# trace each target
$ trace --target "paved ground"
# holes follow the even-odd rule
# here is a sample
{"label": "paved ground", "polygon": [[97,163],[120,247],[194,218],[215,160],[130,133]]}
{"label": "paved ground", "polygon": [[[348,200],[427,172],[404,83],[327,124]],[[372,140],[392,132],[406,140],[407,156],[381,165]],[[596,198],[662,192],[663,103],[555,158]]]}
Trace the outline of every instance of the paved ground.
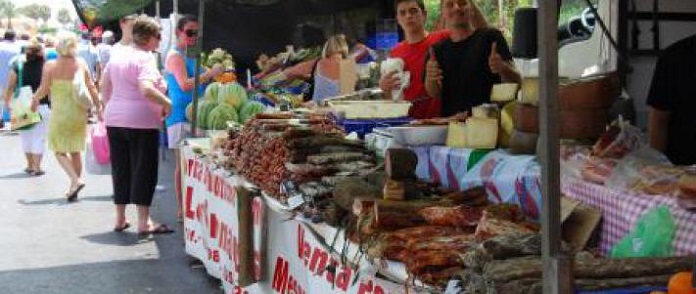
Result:
{"label": "paved ground", "polygon": [[[203,268],[192,264],[193,260],[184,253],[184,245],[180,227],[176,224],[172,177],[173,163],[170,155],[161,163],[159,188],[153,203],[152,214],[154,219],[176,228],[177,233],[149,238],[139,238],[132,227],[125,233],[112,233],[113,219],[112,190],[110,176],[86,176],[86,186],[76,204],[66,204],[63,194],[67,189],[68,180],[58,165],[54,157],[48,154],[43,165],[48,174],[40,177],[29,177],[24,174],[24,160],[21,151],[19,136],[0,131],[0,293],[221,293],[218,281],[208,277]],[[135,222],[135,207],[128,207],[130,221]]]}

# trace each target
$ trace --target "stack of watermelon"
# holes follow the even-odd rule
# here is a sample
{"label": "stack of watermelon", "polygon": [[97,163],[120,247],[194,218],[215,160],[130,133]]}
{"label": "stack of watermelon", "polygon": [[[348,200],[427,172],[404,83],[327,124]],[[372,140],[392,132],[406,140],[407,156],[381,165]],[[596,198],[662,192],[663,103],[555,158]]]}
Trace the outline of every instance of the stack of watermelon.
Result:
{"label": "stack of watermelon", "polygon": [[[203,97],[199,102],[198,107],[197,124],[199,128],[206,130],[222,130],[227,128],[227,122],[232,121],[243,124],[257,114],[264,112],[265,107],[262,103],[248,100],[246,90],[237,82],[223,84],[215,82],[208,86]],[[188,120],[192,122],[192,104],[189,104],[186,111]]]}

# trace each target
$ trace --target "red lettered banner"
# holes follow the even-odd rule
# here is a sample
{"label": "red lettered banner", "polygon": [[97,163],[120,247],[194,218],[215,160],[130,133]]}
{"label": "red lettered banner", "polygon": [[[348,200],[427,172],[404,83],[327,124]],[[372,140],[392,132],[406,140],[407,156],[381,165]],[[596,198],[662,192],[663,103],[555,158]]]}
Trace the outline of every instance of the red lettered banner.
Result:
{"label": "red lettered banner", "polygon": [[[253,261],[254,277],[258,282],[244,288],[237,286],[240,266],[238,210],[235,187],[245,186],[244,180],[237,176],[229,176],[225,171],[213,169],[204,158],[200,158],[187,147],[182,150],[183,169],[182,182],[184,194],[186,252],[203,262],[209,274],[221,280],[225,293],[239,294],[258,293],[322,293],[383,294],[404,292],[404,285],[394,283],[375,277],[374,271],[365,261],[361,260],[358,274],[353,268],[342,263],[339,257],[321,243],[313,231],[303,222],[292,219],[291,215],[269,209],[262,197],[255,197],[252,203],[253,229]],[[333,234],[324,232],[323,240],[331,240]]]}

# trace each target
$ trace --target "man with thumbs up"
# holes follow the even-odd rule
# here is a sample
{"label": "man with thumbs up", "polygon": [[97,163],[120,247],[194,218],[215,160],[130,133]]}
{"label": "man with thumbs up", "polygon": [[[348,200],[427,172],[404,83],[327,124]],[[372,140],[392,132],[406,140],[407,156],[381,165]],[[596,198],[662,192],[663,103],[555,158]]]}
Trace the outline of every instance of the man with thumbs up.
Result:
{"label": "man with thumbs up", "polygon": [[442,98],[441,116],[451,116],[462,112],[469,111],[473,107],[489,102],[493,84],[504,82],[521,82],[521,77],[513,63],[511,54],[506,41],[499,30],[492,28],[477,28],[472,25],[474,3],[469,0],[442,0],[442,11],[444,19],[450,30],[450,37],[434,45],[430,51],[425,71],[425,87],[428,95]]}
{"label": "man with thumbs up", "polygon": [[[402,59],[404,63],[404,70],[410,73],[409,85],[404,91],[404,99],[413,103],[408,116],[418,119],[425,119],[438,117],[440,113],[440,101],[437,96],[429,96],[426,92],[423,80],[424,71],[428,49],[436,43],[449,38],[449,30],[442,30],[431,32],[426,30],[425,25],[428,14],[423,0],[394,0],[397,21],[404,33],[404,40],[391,49],[389,57]],[[380,78],[380,87],[388,98],[391,98],[391,90],[399,87],[401,83],[400,77],[391,71]],[[477,27],[487,27],[487,22],[478,9],[474,8],[474,19],[473,24]]]}

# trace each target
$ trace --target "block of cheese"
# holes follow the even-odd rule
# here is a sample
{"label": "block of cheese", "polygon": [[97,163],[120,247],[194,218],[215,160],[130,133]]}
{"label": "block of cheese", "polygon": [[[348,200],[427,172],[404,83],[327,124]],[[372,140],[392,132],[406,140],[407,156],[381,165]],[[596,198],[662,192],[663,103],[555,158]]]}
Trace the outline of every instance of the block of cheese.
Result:
{"label": "block of cheese", "polygon": [[500,117],[500,111],[497,105],[495,104],[483,104],[472,108],[472,116],[475,117],[480,118],[484,118],[499,119]]}
{"label": "block of cheese", "polygon": [[466,123],[453,121],[449,123],[448,130],[446,146],[454,148],[464,148],[468,145],[466,144],[467,128]]}
{"label": "block of cheese", "polygon": [[519,85],[516,83],[502,83],[500,84],[494,84],[492,88],[491,95],[491,102],[508,102],[514,100],[517,96]]}
{"label": "block of cheese", "polygon": [[492,149],[496,148],[498,139],[499,123],[498,119],[474,117],[467,119],[467,132],[466,141],[467,147],[475,149]]}

